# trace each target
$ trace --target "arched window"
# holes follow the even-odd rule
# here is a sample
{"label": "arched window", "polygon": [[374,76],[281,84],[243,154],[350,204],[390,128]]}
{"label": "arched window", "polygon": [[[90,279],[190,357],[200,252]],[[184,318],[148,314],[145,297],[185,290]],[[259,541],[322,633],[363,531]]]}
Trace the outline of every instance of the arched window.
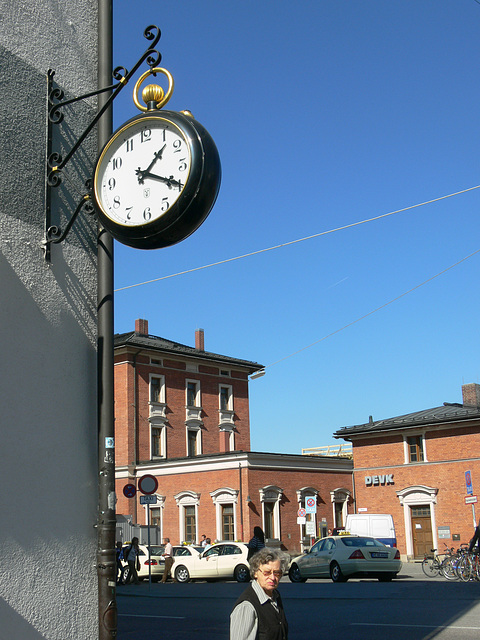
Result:
{"label": "arched window", "polygon": [[174,497],[179,508],[179,533],[180,543],[186,542],[189,543],[195,543],[199,540],[198,529],[198,507],[200,498],[200,494],[190,491],[183,491],[174,496]]}
{"label": "arched window", "polygon": [[262,515],[263,529],[266,539],[275,540],[281,540],[280,510],[280,501],[283,495],[283,489],[273,485],[268,485],[259,490],[262,507]]}
{"label": "arched window", "polygon": [[238,491],[227,487],[225,488],[220,488],[210,493],[216,508],[216,540],[235,540],[237,537],[236,533],[237,529],[236,506],[238,499]]}

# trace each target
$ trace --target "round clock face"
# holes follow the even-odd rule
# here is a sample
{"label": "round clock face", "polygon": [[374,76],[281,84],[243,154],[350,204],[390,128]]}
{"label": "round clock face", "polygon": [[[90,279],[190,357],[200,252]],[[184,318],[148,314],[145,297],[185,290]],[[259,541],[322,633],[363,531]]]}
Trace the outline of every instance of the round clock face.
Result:
{"label": "round clock face", "polygon": [[103,150],[97,165],[94,184],[95,196],[104,214],[117,225],[134,228],[153,224],[167,214],[180,198],[189,180],[192,164],[192,149],[188,138],[182,129],[170,119],[159,116],[150,117],[146,116],[132,121],[118,130]]}

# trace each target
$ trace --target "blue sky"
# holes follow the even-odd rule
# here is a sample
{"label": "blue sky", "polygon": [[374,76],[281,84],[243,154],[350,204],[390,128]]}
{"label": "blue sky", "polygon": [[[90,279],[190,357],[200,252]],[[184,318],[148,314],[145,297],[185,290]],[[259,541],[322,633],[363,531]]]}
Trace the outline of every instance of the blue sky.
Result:
{"label": "blue sky", "polygon": [[[131,68],[148,44],[142,35],[145,27],[156,23],[163,33],[158,46],[164,65],[175,77],[175,90],[167,109],[189,109],[210,132],[219,149],[223,174],[219,198],[209,217],[196,233],[179,245],[156,251],[141,251],[115,244],[115,319],[115,332],[133,331],[135,318],[147,318],[151,333],[193,346],[195,328],[204,328],[206,350],[264,363],[267,375],[250,383],[252,450],[290,453],[335,442],[331,434],[340,428],[436,406],[446,402],[461,402],[461,384],[480,381],[478,325],[480,252],[389,305],[382,306],[480,249],[478,226],[480,194],[479,153],[480,4],[474,0],[326,0],[286,2],[266,0],[140,1],[114,0],[114,64]],[[242,259],[136,287],[123,288],[353,224],[469,189],[466,193]],[[138,112],[131,99],[133,83],[125,88],[114,106],[115,127]]]}

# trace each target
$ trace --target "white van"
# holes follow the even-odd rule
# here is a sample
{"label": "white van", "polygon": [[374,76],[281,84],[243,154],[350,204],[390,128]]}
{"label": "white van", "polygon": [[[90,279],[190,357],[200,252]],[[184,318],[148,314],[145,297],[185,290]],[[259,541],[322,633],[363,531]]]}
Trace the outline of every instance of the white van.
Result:
{"label": "white van", "polygon": [[386,545],[392,547],[397,547],[397,543],[395,529],[392,515],[388,514],[378,514],[359,513],[355,514],[347,514],[345,526],[345,530],[350,533],[362,536],[369,536],[377,539]]}

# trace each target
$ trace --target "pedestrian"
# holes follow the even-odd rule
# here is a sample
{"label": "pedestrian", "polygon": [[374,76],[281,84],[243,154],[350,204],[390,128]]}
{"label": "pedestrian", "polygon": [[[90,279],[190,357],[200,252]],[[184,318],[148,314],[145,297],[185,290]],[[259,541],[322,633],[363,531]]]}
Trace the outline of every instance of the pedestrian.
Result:
{"label": "pedestrian", "polygon": [[165,566],[163,576],[161,582],[166,584],[171,569],[174,562],[173,555],[173,548],[170,542],[170,538],[164,538],[165,547],[163,556],[165,561]]}
{"label": "pedestrian", "polygon": [[200,546],[205,547],[207,543],[206,541],[207,539],[205,534],[202,534],[202,538],[200,542]]}
{"label": "pedestrian", "polygon": [[124,584],[129,584],[133,580],[134,584],[138,585],[140,583],[137,572],[140,570],[139,550],[138,537],[134,537],[130,545],[124,553],[124,558],[126,559],[128,566],[128,571],[126,579]]}
{"label": "pedestrian", "polygon": [[249,560],[256,552],[265,547],[265,538],[263,530],[258,526],[254,526],[254,535],[247,544],[248,549],[247,560]]}
{"label": "pedestrian", "polygon": [[210,538],[206,538],[206,543],[204,547],[204,549],[205,551],[211,547],[212,546]]}
{"label": "pedestrian", "polygon": [[264,547],[253,556],[250,561],[250,570],[252,581],[236,602],[230,617],[230,640],[257,640],[265,638],[269,640],[288,640],[288,625],[284,611],[281,597],[277,589],[279,581],[288,566],[288,557],[279,550]]}
{"label": "pedestrian", "polygon": [[122,563],[123,557],[122,546],[122,542],[118,541],[116,544],[116,584],[118,585],[122,584],[121,579],[123,567]]}

